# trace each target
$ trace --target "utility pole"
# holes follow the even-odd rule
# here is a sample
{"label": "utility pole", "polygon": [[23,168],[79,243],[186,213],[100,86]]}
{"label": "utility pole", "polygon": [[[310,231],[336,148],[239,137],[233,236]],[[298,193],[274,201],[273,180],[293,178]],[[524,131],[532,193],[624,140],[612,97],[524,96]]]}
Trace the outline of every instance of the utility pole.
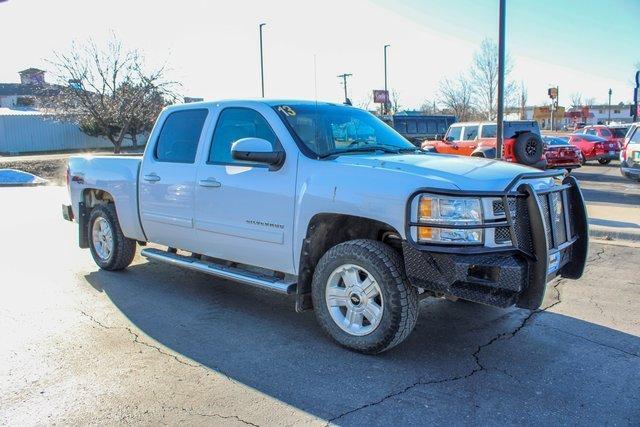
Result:
{"label": "utility pole", "polygon": [[260,23],[259,26],[260,49],[260,59],[261,81],[261,94],[263,99],[265,95],[264,84],[264,74],[263,53],[263,42],[262,27],[266,25],[265,23]]}
{"label": "utility pole", "polygon": [[504,111],[504,89],[505,67],[505,26],[506,4],[506,0],[499,0],[499,12],[498,63],[498,77],[497,100],[497,134],[496,159],[502,159],[503,141],[504,136],[503,133],[504,125],[503,121]]}
{"label": "utility pole", "polygon": [[608,95],[608,123],[606,124],[610,124],[611,122],[611,102],[612,90],[613,89],[609,88]]}
{"label": "utility pole", "polygon": [[384,105],[384,114],[388,114],[388,106],[389,100],[387,80],[387,49],[390,45],[386,44],[383,49],[384,51],[384,88],[386,95],[386,99]]}
{"label": "utility pole", "polygon": [[345,104],[347,105],[351,105],[351,102],[348,97],[347,86],[347,77],[351,77],[353,75],[349,73],[344,73],[342,74],[337,76],[338,78],[342,78],[342,82],[344,89]]}

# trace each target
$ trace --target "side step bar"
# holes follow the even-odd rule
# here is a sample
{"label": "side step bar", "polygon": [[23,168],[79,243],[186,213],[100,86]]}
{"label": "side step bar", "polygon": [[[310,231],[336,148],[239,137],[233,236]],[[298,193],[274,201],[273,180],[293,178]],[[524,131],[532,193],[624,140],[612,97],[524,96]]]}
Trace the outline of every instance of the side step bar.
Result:
{"label": "side step bar", "polygon": [[173,253],[152,248],[146,248],[141,251],[141,255],[149,259],[158,261],[202,272],[221,278],[239,282],[250,285],[284,294],[296,294],[296,283],[282,280],[275,277],[260,275],[240,268],[223,265],[217,263],[200,260],[196,258],[184,256]]}

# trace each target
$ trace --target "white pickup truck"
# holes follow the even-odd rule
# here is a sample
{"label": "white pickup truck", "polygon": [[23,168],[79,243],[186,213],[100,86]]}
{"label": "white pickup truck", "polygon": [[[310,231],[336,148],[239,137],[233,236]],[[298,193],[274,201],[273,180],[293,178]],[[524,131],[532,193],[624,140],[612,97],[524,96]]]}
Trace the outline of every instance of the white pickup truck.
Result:
{"label": "white pickup truck", "polygon": [[583,274],[588,246],[587,215],[578,181],[557,171],[545,172],[501,161],[422,152],[372,114],[353,107],[317,102],[251,100],[195,103],[168,107],[159,115],[143,156],[71,156],[67,173],[71,205],[63,205],[63,217],[78,222],[80,247],[89,248],[100,269],[123,270],[133,261],[137,245],[156,244],[141,251],[141,255],[155,262],[164,262],[281,293],[295,295],[296,310],[314,309],[320,325],[338,344],[365,353],[379,353],[404,341],[416,324],[419,299],[425,296],[467,300],[502,307],[513,306],[536,310],[540,305],[548,282],[557,276],[577,279]]}

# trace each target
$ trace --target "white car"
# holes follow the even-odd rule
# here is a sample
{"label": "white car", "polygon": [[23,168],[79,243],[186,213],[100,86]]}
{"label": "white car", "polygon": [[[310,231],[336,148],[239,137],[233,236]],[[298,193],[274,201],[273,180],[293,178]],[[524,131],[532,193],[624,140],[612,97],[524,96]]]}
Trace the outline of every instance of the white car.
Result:
{"label": "white car", "polygon": [[503,161],[427,153],[415,147],[375,116],[358,108],[318,102],[253,100],[197,103],[167,107],[159,116],[142,157],[118,156],[70,157],[67,173],[71,204],[63,206],[64,218],[78,222],[80,247],[88,247],[100,269],[122,270],[132,262],[137,246],[152,242],[168,249],[143,248],[141,254],[147,258],[295,296],[297,311],[314,308],[319,324],[338,344],[365,353],[378,353],[401,343],[416,325],[419,297],[454,297],[501,307],[516,306],[532,309],[539,308],[548,282],[557,276],[577,279],[583,274],[588,246],[587,215],[577,180],[558,171],[543,172]]}

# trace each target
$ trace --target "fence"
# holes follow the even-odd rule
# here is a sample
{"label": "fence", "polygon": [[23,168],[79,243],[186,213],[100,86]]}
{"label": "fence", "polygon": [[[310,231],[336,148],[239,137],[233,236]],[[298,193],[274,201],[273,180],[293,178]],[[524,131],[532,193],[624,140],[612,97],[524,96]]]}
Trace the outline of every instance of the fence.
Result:
{"label": "fence", "polygon": [[[62,151],[80,151],[103,148],[112,148],[113,146],[106,138],[92,137],[81,132],[77,125],[67,122],[61,122],[43,114],[1,114],[0,119],[0,154],[15,154]],[[123,147],[132,146],[131,139],[125,139]],[[143,146],[146,142],[146,138],[138,138],[138,143]]]}

